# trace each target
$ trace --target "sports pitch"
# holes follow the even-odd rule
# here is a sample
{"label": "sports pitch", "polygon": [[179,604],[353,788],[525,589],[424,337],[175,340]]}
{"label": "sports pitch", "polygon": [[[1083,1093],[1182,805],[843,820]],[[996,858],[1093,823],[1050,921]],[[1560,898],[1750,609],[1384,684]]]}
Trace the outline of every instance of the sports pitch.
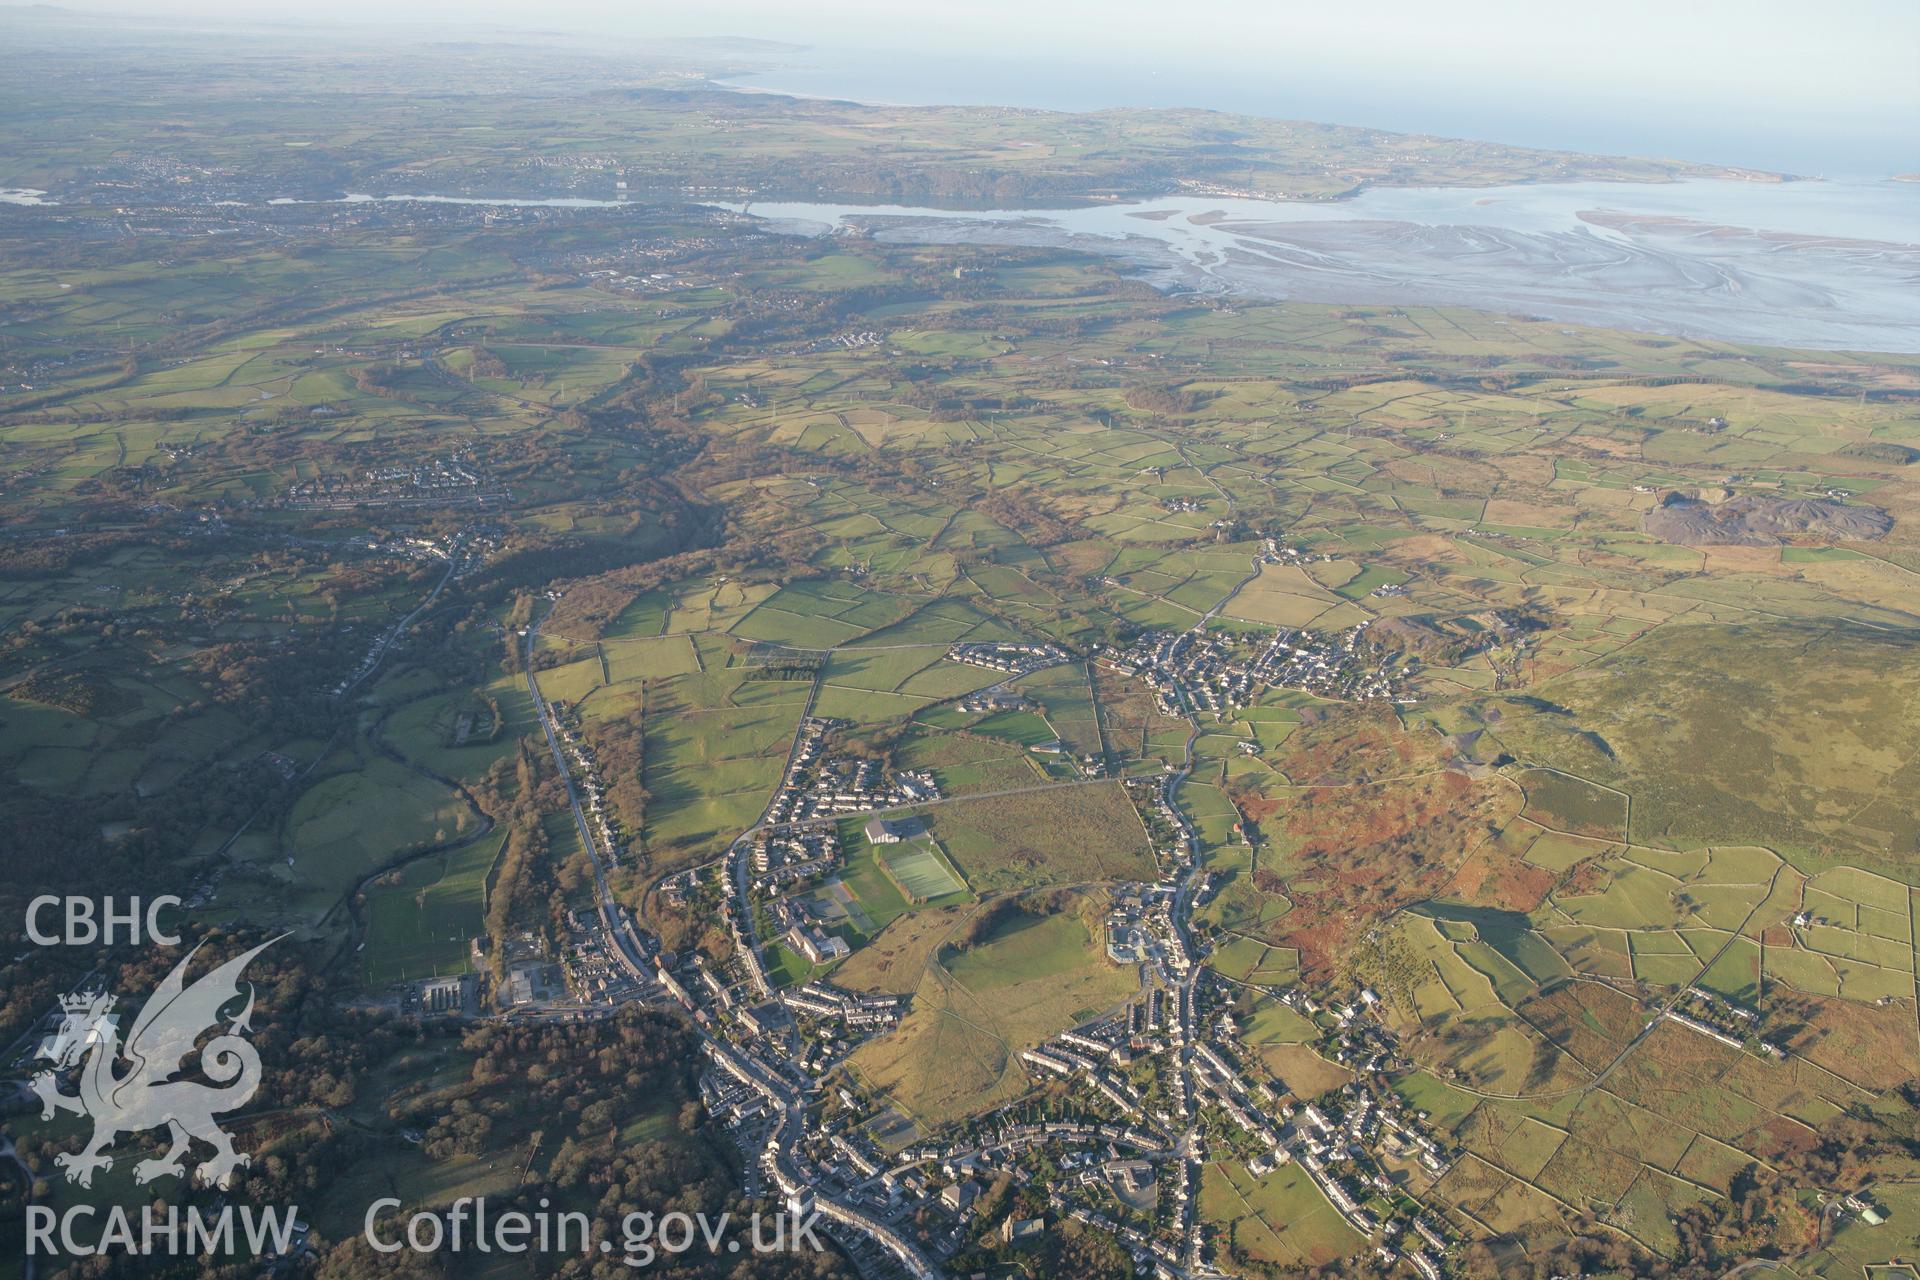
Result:
{"label": "sports pitch", "polygon": [[914,842],[881,852],[881,860],[891,876],[912,901],[924,902],[965,891],[965,885],[936,847],[927,842]]}

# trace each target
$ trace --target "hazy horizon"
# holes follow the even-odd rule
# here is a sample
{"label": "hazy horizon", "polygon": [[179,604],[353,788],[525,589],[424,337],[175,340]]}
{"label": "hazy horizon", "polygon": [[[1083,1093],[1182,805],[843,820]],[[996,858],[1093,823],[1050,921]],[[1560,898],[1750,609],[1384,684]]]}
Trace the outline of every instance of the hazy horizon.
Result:
{"label": "hazy horizon", "polygon": [[1134,0],[1098,5],[1072,0],[1039,10],[1004,0],[925,3],[904,18],[897,7],[863,0],[825,0],[803,12],[765,3],[722,3],[694,12],[637,11],[602,0],[559,0],[531,15],[515,4],[347,0],[317,19],[268,15],[232,0],[83,0],[54,7],[189,22],[334,26],[419,24],[426,34],[457,18],[465,38],[529,31],[620,39],[734,37],[808,46],[743,83],[788,91],[891,102],[965,102],[1080,110],[1109,106],[1192,106],[1581,151],[1644,154],[1830,176],[1885,176],[1920,168],[1911,126],[1920,116],[1920,79],[1910,70],[1920,46],[1920,7],[1879,0],[1830,5],[1812,29],[1786,0],[1680,5],[1640,0],[1549,14],[1514,0],[1465,0],[1439,11],[1411,0],[1381,0],[1362,19],[1324,7],[1193,0],[1171,21],[1164,7]]}

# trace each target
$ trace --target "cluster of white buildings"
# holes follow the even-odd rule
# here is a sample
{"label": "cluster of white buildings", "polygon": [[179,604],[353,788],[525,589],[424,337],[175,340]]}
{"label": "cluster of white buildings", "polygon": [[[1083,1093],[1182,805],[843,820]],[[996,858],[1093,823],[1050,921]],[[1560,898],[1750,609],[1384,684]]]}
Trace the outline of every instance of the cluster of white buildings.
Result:
{"label": "cluster of white buildings", "polygon": [[767,814],[768,824],[778,826],[834,817],[844,814],[910,806],[942,798],[939,788],[930,770],[887,771],[879,761],[870,759],[824,759],[826,739],[836,722],[812,717],[803,724],[788,770]]}
{"label": "cluster of white buildings", "polygon": [[956,705],[961,712],[971,714],[1029,710],[1035,704],[1025,696],[996,687],[967,695]]}
{"label": "cluster of white buildings", "polygon": [[946,655],[952,661],[1018,676],[1066,663],[1072,660],[1065,650],[1051,643],[1009,642],[957,643]]}
{"label": "cluster of white buildings", "polygon": [[768,907],[771,920],[787,944],[813,964],[826,964],[843,958],[851,952],[845,940],[829,932],[815,916],[807,900],[800,896],[774,898]]}
{"label": "cluster of white buildings", "polygon": [[[704,283],[704,277],[688,269],[669,269],[689,258],[715,251],[727,242],[713,236],[673,236],[655,240],[632,240],[611,250],[561,255],[547,264],[556,269],[571,269],[579,280],[590,285],[630,294],[654,294],[680,291]],[[616,186],[616,198],[625,198],[624,181]],[[665,308],[659,314],[671,314]]]}
{"label": "cluster of white buildings", "polygon": [[[1731,1050],[1745,1051],[1748,1036],[1754,1032],[1719,1025],[1691,1013],[1683,1013],[1678,1009],[1667,1009],[1662,1016],[1669,1022],[1717,1041]],[[1769,1040],[1759,1040],[1759,1050],[1767,1057],[1786,1057],[1786,1051]],[[1745,1009],[1745,1013],[1751,1014],[1751,1009]]]}
{"label": "cluster of white buildings", "polygon": [[436,458],[422,464],[382,466],[356,475],[323,475],[293,482],[283,494],[283,505],[293,509],[346,509],[363,506],[419,505],[440,500],[493,501],[506,496],[492,489],[487,479],[466,460],[455,458]]}
{"label": "cluster of white buildings", "polygon": [[1330,555],[1313,553],[1285,544],[1274,538],[1267,538],[1263,540],[1262,550],[1257,559],[1260,563],[1270,563],[1286,565],[1299,565],[1333,559]]}
{"label": "cluster of white buildings", "polygon": [[878,348],[884,341],[884,335],[877,331],[868,330],[845,332],[817,339],[795,349],[793,354],[805,354],[826,350],[857,350],[865,348]]}
{"label": "cluster of white buildings", "polygon": [[1107,957],[1117,964],[1145,963],[1157,967],[1171,984],[1189,972],[1193,957],[1180,930],[1175,927],[1173,914],[1179,901],[1180,881],[1177,867],[1153,884],[1125,884],[1117,886],[1105,920]]}
{"label": "cluster of white buildings", "polygon": [[563,752],[577,780],[582,808],[597,847],[604,852],[610,865],[618,866],[624,847],[617,819],[608,802],[605,782],[593,750],[579,727],[577,710],[551,698],[548,703],[558,728]]}
{"label": "cluster of white buildings", "polygon": [[1253,666],[1245,659],[1244,642],[1237,637],[1196,628],[1178,632],[1149,631],[1136,638],[1125,650],[1106,660],[1106,664],[1121,674],[1143,678],[1154,692],[1158,709],[1165,716],[1180,717],[1208,710],[1217,717],[1250,701],[1257,688]]}
{"label": "cluster of white buildings", "polygon": [[1119,674],[1142,677],[1155,692],[1156,704],[1163,715],[1178,717],[1207,712],[1217,719],[1253,701],[1262,689],[1272,687],[1297,688],[1322,697],[1352,701],[1405,700],[1398,668],[1362,651],[1359,644],[1367,626],[1364,622],[1335,638],[1309,631],[1282,631],[1265,640],[1196,628],[1181,632],[1149,631],[1105,662]]}
{"label": "cluster of white buildings", "polygon": [[753,837],[750,856],[755,874],[755,888],[771,891],[789,883],[817,877],[839,866],[842,860],[842,850],[836,828],[832,823],[822,822],[778,829],[763,829]]}
{"label": "cluster of white buildings", "polygon": [[615,945],[597,919],[569,908],[565,917],[565,945],[563,961],[568,986],[576,999],[586,1006],[610,1007],[642,994],[629,968],[616,952]]}
{"label": "cluster of white buildings", "polygon": [[788,1051],[788,1059],[810,1079],[816,1080],[830,1072],[860,1043],[895,1027],[907,1008],[905,997],[854,993],[816,981],[780,991],[777,999],[793,1022],[797,1044]]}
{"label": "cluster of white buildings", "polygon": [[836,1020],[848,1027],[870,1031],[890,1027],[898,1023],[906,1001],[901,997],[847,991],[816,981],[782,991],[780,1001],[797,1014],[819,1020]]}

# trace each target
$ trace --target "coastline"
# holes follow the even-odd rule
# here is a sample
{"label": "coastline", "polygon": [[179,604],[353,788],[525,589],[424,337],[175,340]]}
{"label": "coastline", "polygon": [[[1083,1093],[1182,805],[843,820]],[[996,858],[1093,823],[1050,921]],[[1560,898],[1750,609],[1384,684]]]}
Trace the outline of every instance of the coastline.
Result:
{"label": "coastline", "polygon": [[1920,313],[1903,282],[1920,264],[1920,245],[1900,240],[1902,228],[1920,223],[1910,212],[1911,187],[1896,195],[1890,184],[1818,184],[1796,189],[1706,180],[1668,184],[1513,184],[1503,188],[1378,188],[1342,202],[1224,199],[1188,194],[1088,207],[963,213],[923,206],[756,201],[715,206],[767,220],[770,229],[798,235],[855,234],[893,243],[1019,245],[1090,252],[1124,262],[1126,272],[1159,288],[1202,295],[1365,305],[1460,307],[1488,313],[1543,317],[1567,323],[1771,347],[1839,351],[1920,352]]}
{"label": "coastline", "polygon": [[[1640,185],[1663,185],[1694,180],[1740,181],[1763,185],[1824,182],[1825,178],[1780,170],[1682,160],[1673,157],[1609,151],[1585,151],[1440,132],[1401,130],[1337,121],[1268,114],[1201,105],[1121,105],[1084,109],[984,101],[910,102],[747,83],[737,74],[706,79],[705,84],[716,91],[754,97],[784,98],[802,102],[864,109],[928,112],[953,111],[990,111],[1052,119],[1081,119],[1103,115],[1132,114],[1178,116],[1198,113],[1279,126],[1352,130],[1393,135],[1416,141],[1490,147],[1590,163],[1645,165],[1666,170],[1646,176],[1575,175],[1564,179],[1509,175],[1490,176],[1485,182],[1448,182],[1446,186],[1562,185],[1585,181]],[[1088,203],[1111,204],[1169,196],[1214,194],[1227,198],[1346,201],[1378,188],[1414,188],[1428,184],[1361,180],[1340,191],[1316,196],[1286,195],[1252,189],[1207,191],[1183,190],[1177,186],[1164,189],[1118,192],[1106,197],[1086,196]]]}

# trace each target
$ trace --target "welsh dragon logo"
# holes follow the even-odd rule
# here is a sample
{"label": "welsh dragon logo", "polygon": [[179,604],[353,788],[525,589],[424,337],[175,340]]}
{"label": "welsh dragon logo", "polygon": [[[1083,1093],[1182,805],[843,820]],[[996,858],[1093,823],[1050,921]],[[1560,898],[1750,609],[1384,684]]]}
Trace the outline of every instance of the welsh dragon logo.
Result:
{"label": "welsh dragon logo", "polygon": [[[199,1181],[225,1188],[251,1157],[235,1151],[230,1138],[215,1122],[213,1116],[241,1108],[252,1098],[262,1080],[259,1054],[240,1033],[249,1030],[254,1001],[253,984],[245,983],[245,1007],[199,1050],[199,1071],[214,1084],[174,1079],[204,1033],[219,1026],[222,1010],[243,996],[240,973],[275,937],[187,984],[185,974],[199,947],[187,954],[146,1001],[122,1045],[110,993],[63,998],[63,1026],[40,1052],[55,1064],[33,1077],[32,1087],[43,1103],[42,1119],[52,1119],[58,1109],[90,1117],[96,1126],[84,1150],[55,1156],[70,1181],[89,1187],[95,1170],[113,1166],[106,1150],[122,1135],[167,1127],[172,1145],[160,1158],[141,1160],[134,1170],[141,1185],[165,1175],[184,1176],[184,1159],[194,1139],[214,1147],[214,1155],[194,1170]],[[60,1075],[78,1066],[78,1095],[60,1090]]]}

